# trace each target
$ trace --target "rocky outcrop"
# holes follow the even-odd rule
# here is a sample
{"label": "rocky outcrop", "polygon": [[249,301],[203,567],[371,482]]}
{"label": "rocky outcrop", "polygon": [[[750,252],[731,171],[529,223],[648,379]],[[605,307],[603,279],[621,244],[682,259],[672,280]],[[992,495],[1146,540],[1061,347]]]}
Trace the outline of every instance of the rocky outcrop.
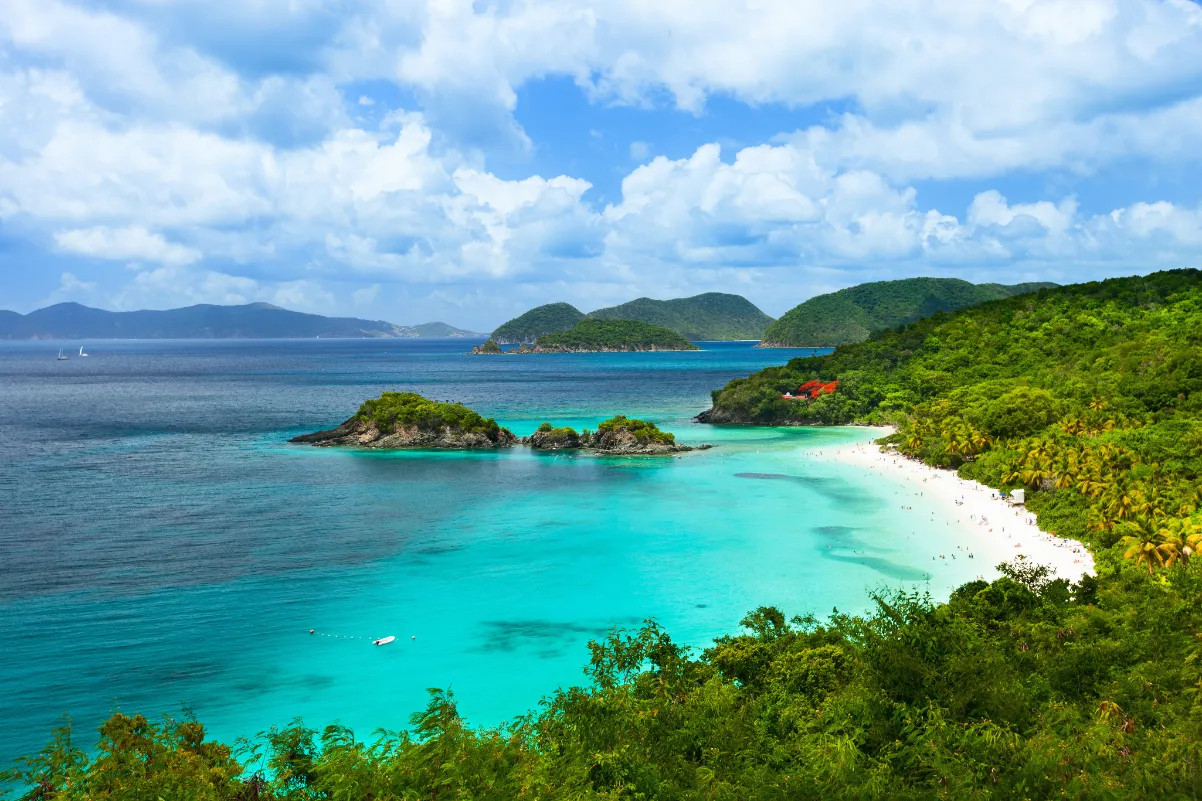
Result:
{"label": "rocky outcrop", "polygon": [[711,408],[696,415],[694,419],[699,423],[718,424],[737,424],[744,423],[747,421],[737,419],[736,416],[727,410],[711,407]]}
{"label": "rocky outcrop", "polygon": [[483,343],[472,348],[471,354],[476,355],[497,355],[505,353],[495,339],[490,338]]}
{"label": "rocky outcrop", "polygon": [[670,441],[664,441],[640,438],[630,431],[622,429],[607,431],[597,431],[590,434],[582,447],[586,450],[608,455],[654,455],[669,454],[708,449],[711,445],[690,446]]}
{"label": "rocky outcrop", "polygon": [[550,423],[543,423],[535,433],[521,442],[537,450],[576,450],[606,455],[655,455],[679,453],[694,450],[709,449],[711,445],[690,446],[677,443],[673,435],[661,431],[651,423],[619,416],[603,422],[595,432],[584,431],[579,433],[569,427],[554,428]]}
{"label": "rocky outcrop", "polygon": [[435,429],[424,429],[413,426],[399,426],[392,432],[382,431],[374,422],[356,417],[346,421],[337,428],[294,437],[289,442],[307,444],[321,447],[334,446],[349,446],[378,449],[426,449],[461,450],[499,448],[512,446],[518,443],[518,439],[507,429],[501,428],[494,432],[469,431],[446,426]]}
{"label": "rocky outcrop", "polygon": [[544,424],[532,435],[523,439],[522,442],[537,450],[570,450],[582,448],[583,443],[579,434],[571,427],[553,428],[548,424]]}

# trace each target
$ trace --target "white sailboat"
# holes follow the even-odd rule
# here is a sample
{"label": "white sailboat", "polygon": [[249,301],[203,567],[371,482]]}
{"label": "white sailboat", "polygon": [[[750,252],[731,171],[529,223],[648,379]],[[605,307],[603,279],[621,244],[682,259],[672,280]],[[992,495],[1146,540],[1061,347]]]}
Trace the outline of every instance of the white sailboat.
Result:
{"label": "white sailboat", "polygon": [[84,352],[84,348],[82,346],[79,351],[79,356],[82,357],[86,357],[89,355]]}
{"label": "white sailboat", "polygon": [[70,358],[69,357],[65,355],[62,349],[60,347],[60,350],[58,354],[57,360],[67,360]]}

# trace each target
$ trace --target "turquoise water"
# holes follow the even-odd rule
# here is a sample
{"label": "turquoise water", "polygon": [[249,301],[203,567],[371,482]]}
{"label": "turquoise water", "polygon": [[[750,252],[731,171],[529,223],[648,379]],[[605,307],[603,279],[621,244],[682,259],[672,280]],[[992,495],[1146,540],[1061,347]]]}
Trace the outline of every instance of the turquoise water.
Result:
{"label": "turquoise water", "polygon": [[[311,726],[341,721],[360,732],[404,727],[431,687],[452,687],[471,722],[497,724],[529,709],[554,688],[580,682],[589,638],[654,617],[678,640],[702,647],[759,604],[776,604],[790,615],[864,609],[871,589],[898,584],[939,587],[970,578],[970,567],[941,564],[928,582],[930,555],[947,546],[933,534],[921,539],[899,521],[896,487],[851,469],[808,461],[802,449],[868,439],[859,429],[717,429],[692,422],[714,386],[799,353],[757,350],[741,344],[709,345],[702,353],[470,358],[462,342],[89,343],[90,359],[55,362],[58,345],[0,344],[0,653],[0,760],[36,749],[63,712],[90,729],[114,708],[156,714],[189,705],[215,736],[233,739],[300,716]],[[612,458],[530,453],[371,453],[287,445],[292,434],[336,424],[383,389],[405,389],[464,402],[524,435],[544,420],[589,427],[616,412],[649,417],[687,442],[713,442],[717,448],[676,458]],[[396,635],[390,647],[371,647],[370,638]]]}

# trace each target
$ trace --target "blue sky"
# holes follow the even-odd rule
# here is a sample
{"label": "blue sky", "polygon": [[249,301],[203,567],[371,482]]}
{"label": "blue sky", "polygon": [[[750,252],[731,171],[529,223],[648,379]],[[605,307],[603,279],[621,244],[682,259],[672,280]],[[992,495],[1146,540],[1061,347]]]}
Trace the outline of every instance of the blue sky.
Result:
{"label": "blue sky", "polygon": [[1202,8],[1191,0],[990,0],[679,2],[553,0],[358,2],[331,0],[9,0],[0,21],[0,307],[25,311],[68,299],[113,310],[264,301],[303,310],[412,323],[438,319],[482,331],[538,303],[566,300],[586,310],[643,296],[678,297],[706,291],[737,291],[777,316],[807,297],[864,281],[920,275],[954,276],[976,281],[1082,280],[1202,263]]}

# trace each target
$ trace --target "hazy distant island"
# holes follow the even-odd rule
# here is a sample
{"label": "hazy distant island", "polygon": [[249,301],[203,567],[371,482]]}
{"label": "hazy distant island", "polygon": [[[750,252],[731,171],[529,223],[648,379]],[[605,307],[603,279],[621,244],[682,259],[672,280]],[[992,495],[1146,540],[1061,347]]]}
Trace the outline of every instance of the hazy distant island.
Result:
{"label": "hazy distant island", "polygon": [[867,283],[811,298],[791,310],[767,327],[759,347],[835,347],[865,340],[872,332],[885,330],[913,322],[939,312],[949,312],[991,301],[1058,286],[1052,283],[1027,283],[1008,286],[997,284],[975,285],[963,280],[947,278],[911,278],[893,281]]}
{"label": "hazy distant island", "polygon": [[113,312],[71,303],[61,303],[23,315],[9,311],[0,311],[0,339],[214,339],[237,338],[261,339],[292,338],[359,338],[478,337],[483,335],[436,322],[407,326],[381,321],[332,317],[291,311],[265,303],[228,306],[204,304],[175,309]]}
{"label": "hazy distant island", "polygon": [[722,293],[707,293],[691,297],[668,300],[654,300],[643,297],[618,306],[599,309],[586,314],[567,303],[552,303],[537,307],[511,320],[494,330],[490,338],[500,345],[534,345],[541,337],[572,329],[585,319],[608,320],[629,320],[666,328],[691,341],[759,340],[773,319],[742,296]]}
{"label": "hazy distant island", "polygon": [[687,351],[700,349],[684,337],[670,329],[631,320],[609,320],[586,318],[581,320],[571,329],[540,336],[532,346],[524,344],[513,350],[504,351],[494,337],[472,349],[472,353],[478,355],[617,352]]}
{"label": "hazy distant island", "polygon": [[385,392],[379,398],[365,401],[354,415],[336,428],[293,437],[289,442],[324,447],[348,446],[387,450],[407,449],[468,450],[505,448],[521,444],[540,450],[579,450],[611,455],[649,455],[677,453],[696,449],[676,442],[673,434],[661,431],[654,423],[619,415],[602,422],[594,432],[544,424],[530,437],[519,439],[509,429],[499,426],[493,418],[486,418],[462,404],[434,401],[412,392]]}

